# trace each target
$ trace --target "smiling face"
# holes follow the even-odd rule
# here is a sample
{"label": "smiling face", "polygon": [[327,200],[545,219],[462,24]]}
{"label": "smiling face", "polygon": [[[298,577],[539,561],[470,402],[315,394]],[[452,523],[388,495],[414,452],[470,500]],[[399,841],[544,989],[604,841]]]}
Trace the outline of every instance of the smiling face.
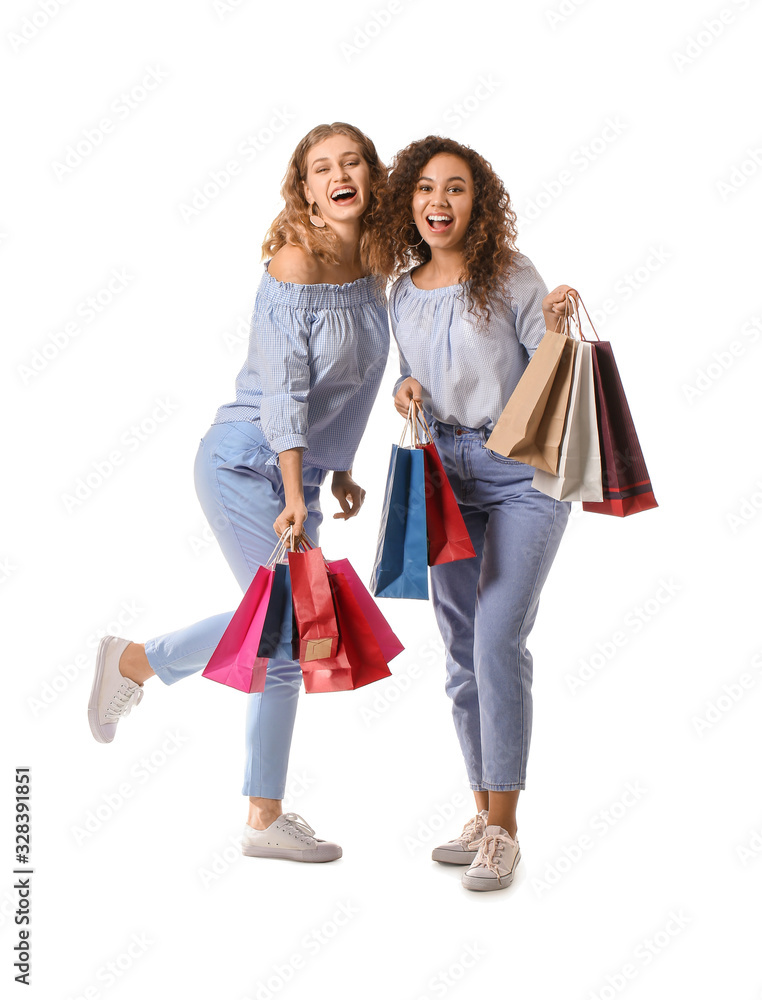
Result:
{"label": "smiling face", "polygon": [[346,135],[336,134],[315,145],[308,151],[306,177],[304,184],[305,197],[309,203],[316,202],[321,216],[329,223],[342,222],[359,219],[368,206],[370,197],[370,171],[358,145]]}
{"label": "smiling face", "polygon": [[423,166],[413,195],[412,206],[413,218],[423,239],[434,249],[462,250],[472,211],[474,186],[472,172],[467,162],[457,155],[446,153],[438,153]]}

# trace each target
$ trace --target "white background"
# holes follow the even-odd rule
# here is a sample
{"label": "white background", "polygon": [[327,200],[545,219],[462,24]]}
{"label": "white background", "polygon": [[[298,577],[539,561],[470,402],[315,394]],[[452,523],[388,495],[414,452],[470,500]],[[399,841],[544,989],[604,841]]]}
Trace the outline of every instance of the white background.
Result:
{"label": "white background", "polygon": [[[12,1],[2,10],[2,231],[4,512],[0,542],[4,678],[0,895],[1,983],[22,995],[13,978],[13,766],[33,768],[33,997],[206,997],[473,997],[486,990],[523,998],[762,996],[757,950],[762,840],[758,565],[762,472],[758,446],[760,211],[762,143],[758,112],[759,2],[528,2],[510,5],[414,0],[354,4],[72,0],[64,5]],[[279,207],[279,185],[294,145],[317,122],[354,122],[373,138],[383,159],[429,132],[450,135],[483,153],[504,180],[520,216],[519,244],[550,286],[574,284],[614,348],[660,508],[623,520],[575,512],[545,591],[533,636],[535,719],[526,790],[518,808],[523,861],[511,890],[477,895],[460,887],[460,871],[431,863],[430,847],[456,834],[473,811],[444,690],[444,665],[429,604],[383,601],[383,609],[407,646],[390,679],[357,692],[302,698],[292,751],[288,807],[345,847],[341,862],[310,866],[240,858],[237,845],[247,802],[241,795],[244,696],[196,676],[169,689],[154,680],[111,746],[94,743],[85,718],[95,642],[107,629],[140,641],[235,606],[241,594],[206,527],[192,484],[193,457],[218,405],[231,400],[261,268],[259,243]],[[389,392],[396,374],[393,354],[354,469],[369,498],[357,520],[334,523],[327,493],[323,550],[370,574],[390,444],[400,433]],[[68,506],[65,497],[116,449],[121,461],[86,498]],[[80,304],[108,286],[114,270],[130,278],[89,323]],[[55,168],[106,117],[113,125],[77,164]],[[159,400],[172,411],[135,447],[128,428],[150,417]],[[210,182],[234,161],[237,171],[221,189]],[[207,204],[188,217],[196,189],[207,190]],[[250,135],[260,144],[253,159],[240,151]],[[266,130],[278,113],[289,121],[277,134]],[[162,80],[139,90],[150,69]],[[125,117],[121,93],[137,104]]]}

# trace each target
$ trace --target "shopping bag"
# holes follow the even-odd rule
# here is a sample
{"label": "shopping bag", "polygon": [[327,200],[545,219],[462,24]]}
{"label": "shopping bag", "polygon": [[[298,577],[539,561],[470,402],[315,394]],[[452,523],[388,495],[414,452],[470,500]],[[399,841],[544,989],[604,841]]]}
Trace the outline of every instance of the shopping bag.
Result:
{"label": "shopping bag", "polygon": [[426,510],[426,527],[428,542],[428,565],[435,565],[475,557],[475,552],[459,506],[450,484],[434,442],[429,441],[418,445],[423,453],[424,463]]}
{"label": "shopping bag", "polygon": [[303,661],[335,656],[338,644],[338,629],[327,569],[321,549],[317,547],[306,547],[298,551],[289,551],[288,560],[294,616],[300,640],[298,658]]}
{"label": "shopping bag", "polygon": [[264,691],[268,658],[259,651],[272,648],[277,621],[277,639],[274,646],[284,639],[288,642],[291,632],[290,588],[287,577],[283,572],[287,567],[275,561],[283,556],[289,531],[281,539],[265,565],[259,567],[201,675],[247,693]]}
{"label": "shopping bag", "polygon": [[289,567],[286,563],[277,563],[273,568],[273,581],[257,653],[259,657],[270,658],[274,657],[279,646],[284,643],[289,644],[292,638],[292,626],[293,614]]}
{"label": "shopping bag", "polygon": [[592,349],[599,436],[601,444],[603,495],[601,502],[583,502],[583,510],[623,517],[642,511],[658,507],[610,343],[600,340],[591,344]]}
{"label": "shopping bag", "polygon": [[370,592],[378,597],[428,599],[428,587],[425,484],[423,452],[419,449],[393,445],[390,459],[375,560],[370,585]]}
{"label": "shopping bag", "polygon": [[241,602],[208,662],[202,676],[245,692],[264,691],[266,678],[267,659],[257,656],[275,571],[260,565]]}
{"label": "shopping bag", "polygon": [[553,474],[557,472],[558,453],[563,431],[564,419],[570,391],[573,366],[573,342],[565,332],[546,331],[485,444],[491,450]]}
{"label": "shopping bag", "polygon": [[586,341],[575,341],[575,356],[573,377],[565,428],[560,451],[558,472],[555,476],[537,468],[532,483],[534,488],[558,500],[579,501],[602,501],[602,470],[594,386],[592,345]]}
{"label": "shopping bag", "polygon": [[572,338],[567,329],[565,342],[557,371],[535,435],[534,444],[536,454],[535,461],[527,463],[544,470],[543,461],[548,469],[557,472],[560,454],[560,448],[563,437],[570,400],[575,358],[578,342]]}
{"label": "shopping bag", "polygon": [[329,579],[333,595],[339,629],[339,640],[336,657],[302,662],[302,670],[306,694],[355,689],[392,675],[387,662],[373,631],[360,606],[345,575],[341,573],[329,572]]}
{"label": "shopping bag", "polygon": [[361,581],[348,559],[328,560],[327,564],[330,572],[334,574],[343,574],[353,594],[362,613],[367,621],[387,664],[405,648],[393,631],[376,603]]}

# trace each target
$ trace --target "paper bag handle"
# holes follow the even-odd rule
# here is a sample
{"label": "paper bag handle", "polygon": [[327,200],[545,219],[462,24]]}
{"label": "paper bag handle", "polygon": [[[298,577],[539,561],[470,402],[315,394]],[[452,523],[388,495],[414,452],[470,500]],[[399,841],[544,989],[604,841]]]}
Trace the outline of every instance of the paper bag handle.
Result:
{"label": "paper bag handle", "polygon": [[579,311],[579,305],[581,304],[584,310],[593,332],[597,341],[601,341],[590,316],[578,291],[574,297],[567,292],[566,295],[564,316],[566,317],[566,302],[572,302],[573,317],[581,340],[585,341],[589,340],[582,331],[581,318]]}

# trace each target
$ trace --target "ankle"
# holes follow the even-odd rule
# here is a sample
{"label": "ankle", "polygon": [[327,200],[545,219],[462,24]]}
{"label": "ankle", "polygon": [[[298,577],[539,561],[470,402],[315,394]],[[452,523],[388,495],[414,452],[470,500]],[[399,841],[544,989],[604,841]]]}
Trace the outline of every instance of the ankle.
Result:
{"label": "ankle", "polygon": [[280,801],[276,800],[260,800],[256,803],[250,800],[248,825],[260,831],[268,828],[277,818],[283,814]]}
{"label": "ankle", "polygon": [[141,685],[154,673],[146,657],[144,644],[131,642],[122,652],[119,662],[119,672],[125,677]]}
{"label": "ankle", "polygon": [[515,822],[501,822],[500,820],[489,817],[487,821],[487,825],[498,826],[502,828],[514,841],[517,835],[517,826]]}

